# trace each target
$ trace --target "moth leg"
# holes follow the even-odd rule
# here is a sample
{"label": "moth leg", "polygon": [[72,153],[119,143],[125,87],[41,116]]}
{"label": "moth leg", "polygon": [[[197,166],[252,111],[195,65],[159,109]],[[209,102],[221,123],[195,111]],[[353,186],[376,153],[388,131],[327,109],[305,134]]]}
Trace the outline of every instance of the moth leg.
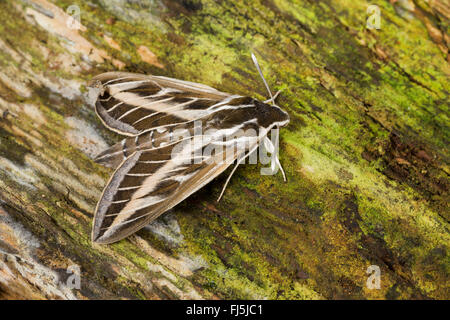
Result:
{"label": "moth leg", "polygon": [[272,161],[272,171],[274,171],[275,167],[275,165],[279,167],[281,170],[283,177],[284,181],[287,182],[286,176],[278,157],[278,155],[274,153],[276,152],[275,147],[270,139],[266,136],[264,139],[264,144],[266,148],[269,152],[273,154],[272,159],[273,163]]}
{"label": "moth leg", "polygon": [[275,160],[282,173],[284,181],[285,182],[287,182],[286,176],[283,168],[279,160],[278,156],[275,156]]}
{"label": "moth leg", "polygon": [[221,199],[230,180],[232,176],[241,162],[242,162],[253,152],[257,149],[258,145],[255,145],[257,146],[250,151],[243,157],[237,162],[231,173],[227,179],[219,197],[218,197],[217,201],[218,203]]}
{"label": "moth leg", "polygon": [[218,203],[221,199],[228,184],[231,178],[238,166],[241,162],[243,160],[239,160],[233,169],[231,173],[227,179],[223,188],[220,195],[219,196],[217,200]]}
{"label": "moth leg", "polygon": [[264,145],[268,152],[272,154],[275,152],[275,148],[273,144],[270,139],[266,136],[264,138]]}

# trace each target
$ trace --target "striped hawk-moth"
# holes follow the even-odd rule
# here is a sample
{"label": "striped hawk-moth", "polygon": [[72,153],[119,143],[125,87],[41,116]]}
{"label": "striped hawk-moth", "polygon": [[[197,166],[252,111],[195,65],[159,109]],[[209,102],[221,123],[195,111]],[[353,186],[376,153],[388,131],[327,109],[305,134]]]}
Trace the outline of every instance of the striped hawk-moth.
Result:
{"label": "striped hawk-moth", "polygon": [[[289,115],[274,103],[277,95],[272,94],[253,54],[253,60],[271,97],[269,100],[262,102],[250,97],[222,92],[206,85],[159,76],[120,72],[110,72],[98,75],[91,81],[90,86],[99,89],[95,104],[96,113],[107,128],[125,136],[123,140],[98,155],[95,160],[102,164],[116,169],[108,182],[96,207],[92,233],[92,241],[105,244],[119,241],[140,229],[191,195],[226,170],[234,160],[236,164],[223,189],[220,198],[228,182],[238,165],[263,143],[269,152],[274,152],[274,145],[268,137],[269,130],[287,125],[289,121]],[[271,167],[282,168],[276,155]],[[230,145],[237,145],[229,155],[223,149],[229,150]],[[196,128],[199,124],[202,129],[199,133]]]}

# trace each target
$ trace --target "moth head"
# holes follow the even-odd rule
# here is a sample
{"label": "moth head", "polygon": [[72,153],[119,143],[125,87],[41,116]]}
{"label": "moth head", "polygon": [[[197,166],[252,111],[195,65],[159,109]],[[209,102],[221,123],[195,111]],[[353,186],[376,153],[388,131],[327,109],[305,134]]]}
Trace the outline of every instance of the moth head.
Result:
{"label": "moth head", "polygon": [[272,108],[273,117],[275,124],[276,127],[282,127],[286,126],[289,122],[290,121],[290,117],[288,113],[280,108],[279,106],[275,105],[273,105]]}
{"label": "moth head", "polygon": [[282,127],[286,126],[289,122],[290,118],[287,112],[283,110],[278,106],[274,104],[268,104],[265,102],[261,102],[257,100],[253,100],[255,101],[257,117],[258,119],[258,124],[268,129],[275,127]]}

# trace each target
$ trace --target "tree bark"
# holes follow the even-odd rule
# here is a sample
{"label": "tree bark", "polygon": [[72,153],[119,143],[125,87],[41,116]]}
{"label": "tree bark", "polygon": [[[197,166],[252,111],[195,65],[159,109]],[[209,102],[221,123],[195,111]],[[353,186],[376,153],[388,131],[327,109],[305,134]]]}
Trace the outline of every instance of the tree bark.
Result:
{"label": "tree bark", "polygon": [[[447,1],[372,1],[380,10],[380,29],[369,29],[366,22],[376,13],[367,10],[367,1],[308,1],[262,0],[258,1],[166,0],[156,1],[2,0],[0,8],[0,298],[9,299],[385,299],[448,299],[449,188],[449,26],[450,8]],[[237,170],[221,202],[215,203],[228,173],[226,173],[134,235],[113,245],[93,245],[90,240],[94,208],[112,171],[95,163],[91,158],[121,138],[104,127],[95,114],[87,82],[97,73],[118,70],[160,75],[207,84],[220,90],[267,100],[265,88],[252,63],[249,52],[254,52],[273,91],[284,89],[276,102],[291,115],[290,126],[281,129],[280,157],[289,179],[285,184],[281,175],[260,176],[261,165],[243,165]],[[368,268],[373,264],[381,270],[379,290],[371,286],[374,275]],[[80,269],[80,288],[75,284]],[[77,25],[78,8],[81,25]]]}

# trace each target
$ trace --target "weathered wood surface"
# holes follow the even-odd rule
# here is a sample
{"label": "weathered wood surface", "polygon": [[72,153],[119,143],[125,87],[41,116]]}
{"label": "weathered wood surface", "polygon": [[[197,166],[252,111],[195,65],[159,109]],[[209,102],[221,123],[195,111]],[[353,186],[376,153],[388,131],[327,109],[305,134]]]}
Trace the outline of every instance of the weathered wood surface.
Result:
{"label": "weathered wood surface", "polygon": [[[189,0],[171,1],[126,1],[0,0],[0,152],[0,298],[129,298],[133,299],[204,298],[334,299],[349,298],[390,299],[449,299],[449,153],[449,8],[447,0],[371,1],[381,8],[381,30],[366,29],[367,1],[290,1],[284,0],[238,1]],[[244,165],[237,171],[221,203],[215,203],[227,175],[225,174],[134,236],[109,246],[93,245],[90,241],[93,211],[111,170],[94,163],[91,157],[120,138],[103,127],[90,105],[86,82],[95,74],[118,69],[169,76],[204,83],[225,91],[265,98],[266,92],[250,59],[250,51],[256,52],[273,90],[285,89],[277,102],[291,114],[291,124],[281,132],[281,160],[288,174],[288,183],[283,183],[281,176],[260,176],[260,166]],[[366,287],[367,269],[371,264],[381,267],[381,288],[373,291]],[[81,290],[71,289],[66,285],[66,268],[77,264],[81,270]],[[82,30],[68,29],[66,11],[71,4],[80,6]]]}

